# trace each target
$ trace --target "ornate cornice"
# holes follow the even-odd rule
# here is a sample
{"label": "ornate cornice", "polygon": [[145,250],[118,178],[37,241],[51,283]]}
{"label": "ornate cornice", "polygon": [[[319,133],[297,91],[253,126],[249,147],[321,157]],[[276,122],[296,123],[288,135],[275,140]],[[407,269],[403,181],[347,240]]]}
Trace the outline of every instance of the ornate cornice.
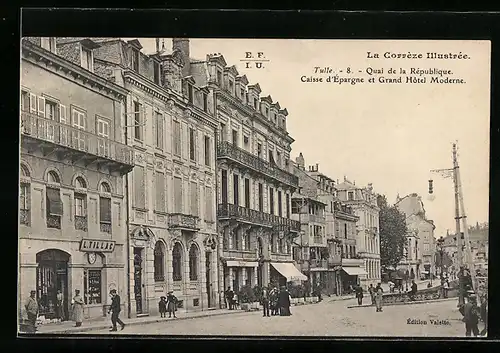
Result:
{"label": "ornate cornice", "polygon": [[57,55],[27,41],[22,41],[22,59],[38,66],[43,63],[45,65],[44,68],[63,77],[69,78],[91,89],[98,93],[106,95],[111,98],[117,100],[123,100],[128,95],[128,91],[124,88],[105,79]]}

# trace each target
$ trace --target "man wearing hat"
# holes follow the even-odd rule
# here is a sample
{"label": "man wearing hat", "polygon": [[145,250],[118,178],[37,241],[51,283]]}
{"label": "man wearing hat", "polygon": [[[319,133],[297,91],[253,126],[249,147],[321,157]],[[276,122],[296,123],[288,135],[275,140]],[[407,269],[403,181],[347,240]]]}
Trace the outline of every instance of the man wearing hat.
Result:
{"label": "man wearing hat", "polygon": [[112,298],[112,302],[109,310],[108,311],[108,315],[111,311],[112,313],[111,317],[112,325],[113,325],[111,330],[109,331],[117,331],[117,327],[116,325],[118,322],[121,326],[121,330],[123,330],[125,326],[125,322],[124,324],[119,317],[119,314],[121,310],[120,300],[120,296],[117,293],[116,289],[111,289],[110,294]]}
{"label": "man wearing hat", "polygon": [[459,309],[464,317],[462,321],[465,323],[466,333],[467,337],[471,336],[471,332],[475,336],[479,335],[478,325],[479,317],[479,309],[477,305],[477,301],[476,294],[472,291],[468,291],[468,302]]}
{"label": "man wearing hat", "polygon": [[169,313],[169,317],[170,319],[173,313],[174,318],[176,318],[176,313],[175,315],[176,309],[177,299],[173,293],[173,291],[169,291],[167,295],[167,312]]}
{"label": "man wearing hat", "polygon": [[28,321],[31,325],[36,326],[36,322],[38,315],[39,309],[38,304],[36,298],[36,292],[37,291],[33,290],[30,292],[30,296],[27,300],[25,304],[25,309],[27,314],[28,320]]}

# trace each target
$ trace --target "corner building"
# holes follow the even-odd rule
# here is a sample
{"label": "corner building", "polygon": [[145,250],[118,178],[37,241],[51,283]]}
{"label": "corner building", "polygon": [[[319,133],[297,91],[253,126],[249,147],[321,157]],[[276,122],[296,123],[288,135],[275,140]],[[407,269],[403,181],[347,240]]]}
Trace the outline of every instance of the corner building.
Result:
{"label": "corner building", "polygon": [[85,302],[84,319],[103,318],[110,304],[109,289],[116,289],[121,296],[126,297],[125,265],[126,239],[126,218],[123,176],[132,170],[134,163],[133,150],[124,144],[122,119],[127,91],[123,88],[96,75],[86,54],[95,48],[95,43],[84,39],[74,42],[76,50],[70,61],[66,59],[55,38],[23,38],[21,46],[21,127],[19,231],[19,299],[23,304],[32,289],[36,291],[40,317],[47,319],[56,318],[56,294],[60,290],[64,298],[64,315],[69,318],[71,301],[77,288]]}
{"label": "corner building", "polygon": [[139,40],[98,39],[100,46],[94,53],[95,69],[101,76],[126,88],[130,93],[127,97],[125,118],[127,129],[127,144],[133,147],[136,165],[127,182],[129,205],[128,211],[130,247],[128,252],[130,313],[131,317],[157,314],[159,298],[172,290],[179,300],[179,310],[188,311],[208,310],[216,305],[217,278],[215,184],[215,138],[216,124],[213,108],[213,95],[206,85],[200,85],[189,73],[189,58],[184,56],[182,40],[174,40],[172,49],[157,46],[155,53],[146,54]]}

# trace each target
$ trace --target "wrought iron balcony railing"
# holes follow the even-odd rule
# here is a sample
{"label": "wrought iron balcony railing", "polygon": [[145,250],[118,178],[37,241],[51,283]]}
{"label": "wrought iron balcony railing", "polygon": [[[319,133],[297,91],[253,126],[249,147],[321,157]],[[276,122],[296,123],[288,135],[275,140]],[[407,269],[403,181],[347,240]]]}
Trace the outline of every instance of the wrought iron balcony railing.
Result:
{"label": "wrought iron balcony railing", "polygon": [[134,152],[131,147],[121,143],[72,126],[67,124],[63,124],[55,121],[40,117],[35,114],[24,111],[21,114],[21,130],[23,137],[28,137],[52,143],[57,146],[63,147],[107,160],[121,164],[125,166],[133,167],[134,163]]}
{"label": "wrought iron balcony railing", "polygon": [[46,224],[47,222],[47,227],[50,228],[61,229],[61,216],[53,215],[47,215]]}
{"label": "wrought iron balcony railing", "polygon": [[88,230],[88,226],[87,217],[85,216],[76,216],[76,214],[74,218],[75,224],[75,229],[77,230],[86,231]]}
{"label": "wrought iron balcony railing", "polygon": [[218,209],[218,218],[233,218],[251,223],[262,225],[279,229],[283,229],[288,228],[292,231],[296,232],[300,232],[300,223],[297,221],[275,215],[270,214],[240,206],[232,204],[219,204]]}
{"label": "wrought iron balcony railing", "polygon": [[180,228],[190,230],[199,230],[198,220],[197,216],[178,213],[174,213],[169,215],[169,221],[168,219],[169,228]]}
{"label": "wrought iron balcony railing", "polygon": [[112,224],[108,222],[100,222],[100,230],[101,232],[111,234],[112,232]]}
{"label": "wrought iron balcony railing", "polygon": [[20,212],[20,224],[23,224],[29,226],[30,224],[30,211],[26,209],[21,209]]}
{"label": "wrought iron balcony railing", "polygon": [[298,177],[280,168],[276,165],[268,162],[236,146],[229,142],[225,141],[218,144],[217,153],[217,158],[229,158],[245,166],[261,173],[269,176],[277,180],[292,186],[298,187]]}

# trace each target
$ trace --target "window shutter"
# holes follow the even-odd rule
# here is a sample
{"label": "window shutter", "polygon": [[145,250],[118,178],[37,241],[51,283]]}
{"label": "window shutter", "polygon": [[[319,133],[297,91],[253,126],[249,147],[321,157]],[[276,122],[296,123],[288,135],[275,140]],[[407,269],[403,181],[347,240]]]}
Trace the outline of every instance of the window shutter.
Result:
{"label": "window shutter", "polygon": [[62,105],[60,105],[59,108],[59,119],[60,123],[65,124],[67,123],[67,115],[66,106]]}
{"label": "window shutter", "polygon": [[159,114],[159,117],[157,129],[159,129],[159,140],[160,138],[159,145],[159,146],[162,150],[164,147],[164,118],[162,114]]}
{"label": "window shutter", "polygon": [[33,113],[37,114],[37,96],[35,94],[31,93],[30,94],[30,112]]}
{"label": "window shutter", "polygon": [[45,117],[45,98],[43,97],[38,97],[38,115]]}
{"label": "window shutter", "polygon": [[158,173],[157,171],[156,176],[156,210],[161,211],[161,212],[165,211],[165,176],[163,173]]}
{"label": "window shutter", "polygon": [[174,181],[174,198],[175,212],[180,213],[182,213],[182,179],[175,176]]}
{"label": "window shutter", "polygon": [[100,197],[100,222],[111,222],[111,199],[109,198]]}
{"label": "window shutter", "polygon": [[195,182],[191,182],[191,214],[195,216],[198,216],[199,213],[198,212],[199,205],[198,204],[198,186]]}

